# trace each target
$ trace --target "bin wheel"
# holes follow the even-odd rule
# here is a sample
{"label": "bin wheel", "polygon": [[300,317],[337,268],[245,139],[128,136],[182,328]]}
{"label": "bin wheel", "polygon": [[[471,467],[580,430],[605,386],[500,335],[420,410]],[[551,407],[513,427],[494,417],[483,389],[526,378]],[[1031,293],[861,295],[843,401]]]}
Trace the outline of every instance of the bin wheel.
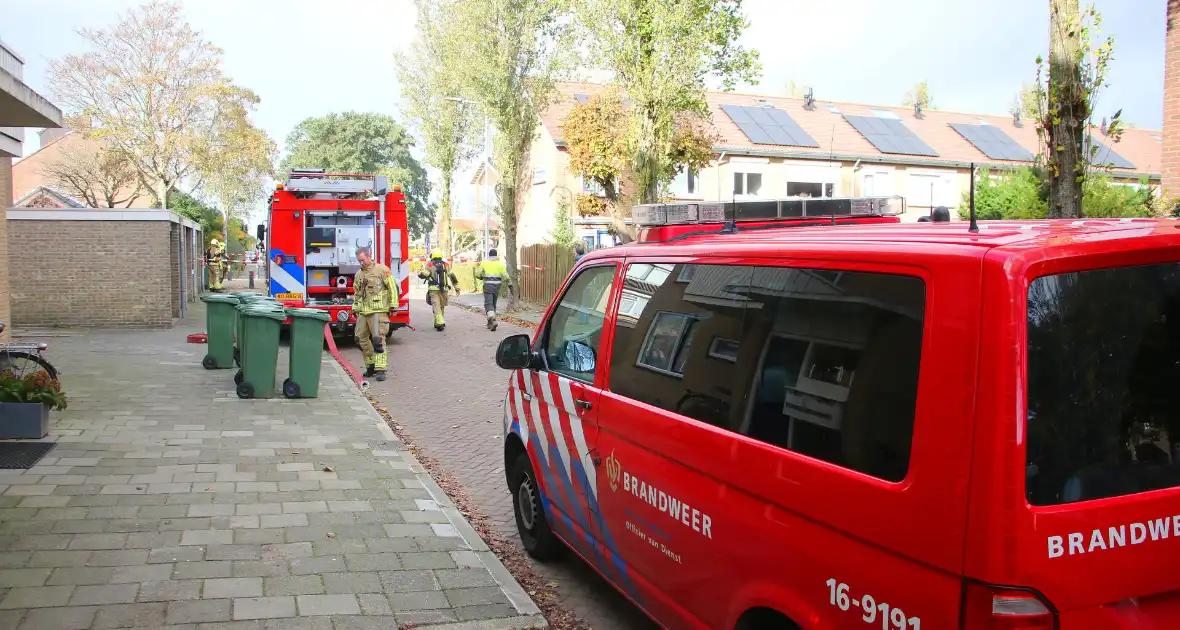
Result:
{"label": "bin wheel", "polygon": [[239,398],[246,399],[254,398],[254,388],[248,383],[239,383],[236,388],[236,393]]}
{"label": "bin wheel", "polygon": [[289,378],[283,380],[282,389],[284,395],[289,398],[298,398],[300,395],[300,386]]}
{"label": "bin wheel", "polygon": [[242,370],[238,370],[234,376],[234,381],[235,385],[240,385],[243,381],[244,375]]}
{"label": "bin wheel", "polygon": [[218,367],[216,359],[210,355],[206,355],[202,360],[202,366],[206,369],[212,370]]}

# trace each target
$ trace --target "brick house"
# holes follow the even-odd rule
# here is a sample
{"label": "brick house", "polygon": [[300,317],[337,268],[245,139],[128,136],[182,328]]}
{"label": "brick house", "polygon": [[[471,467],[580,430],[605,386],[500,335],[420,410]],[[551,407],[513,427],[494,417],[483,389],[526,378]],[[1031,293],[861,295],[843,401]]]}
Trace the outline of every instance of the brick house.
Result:
{"label": "brick house", "polygon": [[[971,164],[996,170],[1026,165],[1039,150],[1034,123],[1011,116],[996,116],[907,108],[717,92],[706,95],[718,140],[712,165],[698,173],[681,173],[672,184],[670,194],[674,199],[712,201],[802,196],[819,197],[902,195],[908,204],[904,221],[915,221],[936,206],[948,206],[954,216],[969,182]],[[606,88],[602,85],[569,83],[559,85],[559,98],[541,115],[538,136],[531,149],[532,185],[521,192],[526,196],[518,227],[520,246],[544,241],[555,225],[555,210],[568,194],[595,193],[579,174],[571,172],[562,134],[563,120],[573,106]],[[1118,183],[1137,187],[1142,178],[1157,186],[1161,182],[1163,141],[1159,131],[1128,128],[1117,145],[1097,129],[1092,129],[1092,137],[1099,146],[1098,158],[1108,165],[1111,177]],[[581,238],[594,245],[610,244],[608,218],[574,216]],[[1171,80],[1172,92],[1180,97],[1180,80]]]}
{"label": "brick house", "polygon": [[[24,128],[56,128],[62,125],[62,115],[60,110],[30,88],[23,81],[23,60],[0,40],[0,212],[6,211],[13,203],[13,169],[12,158],[20,156],[24,137]],[[6,221],[0,221],[0,320],[11,325],[8,239],[5,230]],[[11,326],[0,335],[0,339],[10,339]]]}
{"label": "brick house", "polygon": [[1166,28],[1163,123],[1163,186],[1166,194],[1173,198],[1180,197],[1180,0],[1167,0]]}
{"label": "brick house", "polygon": [[143,209],[35,209],[13,208],[6,213],[7,237],[11,275],[11,312],[16,325],[28,326],[167,328],[186,315],[189,304],[196,300],[201,288],[203,236],[199,225],[170,211]]}
{"label": "brick house", "polygon": [[[68,159],[74,153],[94,151],[96,142],[73,130],[66,128],[58,129],[46,129],[40,132],[40,148],[36,151],[16,162],[13,166],[13,196],[17,199],[25,198],[33,191],[41,188],[52,189],[58,193],[66,194],[45,170],[57,162]],[[121,190],[117,193],[118,207],[133,208],[152,208],[152,197],[138,185],[133,189]],[[58,207],[32,205],[40,201],[36,198],[28,198],[23,207]],[[102,193],[95,189],[93,196],[101,201]],[[53,199],[45,199],[49,203],[53,203]],[[76,200],[84,205],[84,200]]]}

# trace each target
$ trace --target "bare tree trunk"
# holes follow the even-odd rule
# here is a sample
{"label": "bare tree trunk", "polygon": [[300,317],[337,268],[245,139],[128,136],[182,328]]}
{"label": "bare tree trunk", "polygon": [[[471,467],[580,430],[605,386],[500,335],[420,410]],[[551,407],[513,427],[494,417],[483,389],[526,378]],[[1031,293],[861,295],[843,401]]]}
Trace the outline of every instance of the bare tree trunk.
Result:
{"label": "bare tree trunk", "polygon": [[155,198],[156,205],[161,209],[167,209],[168,205],[167,195],[170,188],[170,183],[162,179],[158,179],[154,182],[153,191]]}
{"label": "bare tree trunk", "polygon": [[440,238],[443,246],[444,258],[449,259],[454,255],[452,239],[453,226],[452,221],[452,201],[451,194],[453,174],[448,172],[442,172],[442,187],[440,203],[440,215],[439,219],[440,231]]}
{"label": "bare tree trunk", "polygon": [[616,183],[612,181],[604,187],[608,212],[611,219],[611,230],[620,243],[630,243],[636,239],[637,230],[634,225],[628,225],[625,220],[631,216],[630,208],[625,205],[624,200],[620,198],[615,189]]}
{"label": "bare tree trunk", "polygon": [[1086,173],[1083,140],[1089,113],[1081,73],[1081,20],[1078,0],[1050,0],[1049,112],[1048,147],[1050,154],[1048,216],[1052,218],[1081,218],[1082,182]]}
{"label": "bare tree trunk", "polygon": [[507,308],[515,308],[518,304],[520,285],[520,275],[518,265],[517,240],[517,214],[515,210],[517,193],[516,186],[503,179],[501,186],[500,219],[504,237],[504,257],[508,273],[516,290],[510,293]]}

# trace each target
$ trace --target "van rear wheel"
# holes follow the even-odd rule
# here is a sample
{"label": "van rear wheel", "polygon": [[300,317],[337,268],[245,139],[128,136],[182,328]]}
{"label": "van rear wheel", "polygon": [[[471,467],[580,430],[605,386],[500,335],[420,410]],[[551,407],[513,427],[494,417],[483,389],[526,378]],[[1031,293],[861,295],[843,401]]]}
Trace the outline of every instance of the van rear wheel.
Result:
{"label": "van rear wheel", "polygon": [[542,561],[554,558],[560,550],[558,541],[551,529],[545,515],[539,487],[527,453],[521,452],[513,462],[510,476],[514,511],[519,535],[524,549],[531,557]]}

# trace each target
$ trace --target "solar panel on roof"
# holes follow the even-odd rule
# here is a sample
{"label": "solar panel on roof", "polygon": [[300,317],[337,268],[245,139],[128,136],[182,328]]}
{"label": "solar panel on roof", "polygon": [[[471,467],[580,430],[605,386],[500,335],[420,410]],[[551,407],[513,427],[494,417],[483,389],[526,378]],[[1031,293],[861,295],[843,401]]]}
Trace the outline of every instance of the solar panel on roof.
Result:
{"label": "solar panel on roof", "polygon": [[1133,164],[1115,152],[1108,146],[1088,135],[1086,149],[1088,152],[1090,146],[1096,147],[1097,149],[1093,156],[1092,164],[1100,166],[1106,166],[1114,168],[1132,169],[1136,168]]}
{"label": "solar panel on roof", "polygon": [[950,126],[990,159],[1012,161],[1032,161],[1034,158],[1033,154],[1017,143],[1004,133],[1001,129],[988,125],[981,125],[958,123],[949,123]]}
{"label": "solar panel on roof", "polygon": [[873,116],[862,116],[844,115],[843,118],[871,143],[883,153],[928,156],[937,157],[939,154],[905,126],[901,120],[884,119]]}
{"label": "solar panel on roof", "polygon": [[758,144],[819,148],[818,143],[813,139],[786,113],[776,108],[735,106],[736,105],[721,105],[722,109],[741,130],[751,142]]}

